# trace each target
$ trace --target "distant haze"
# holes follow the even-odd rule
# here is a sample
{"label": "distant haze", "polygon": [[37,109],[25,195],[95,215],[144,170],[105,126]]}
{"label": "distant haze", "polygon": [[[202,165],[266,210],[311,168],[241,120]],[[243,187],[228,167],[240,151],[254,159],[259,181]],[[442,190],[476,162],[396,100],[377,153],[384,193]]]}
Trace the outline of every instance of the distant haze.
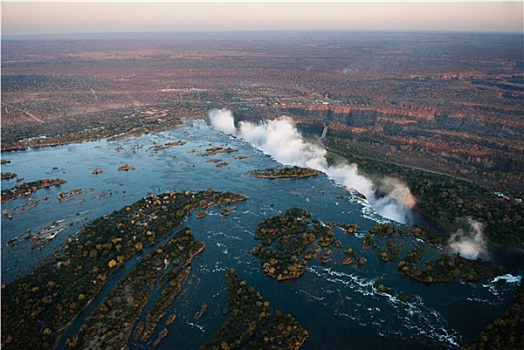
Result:
{"label": "distant haze", "polygon": [[75,2],[36,2],[2,1],[2,36],[46,34],[128,32],[197,31],[264,30],[344,30],[449,31],[504,32],[522,33],[523,27],[523,2],[381,2],[237,2]]}

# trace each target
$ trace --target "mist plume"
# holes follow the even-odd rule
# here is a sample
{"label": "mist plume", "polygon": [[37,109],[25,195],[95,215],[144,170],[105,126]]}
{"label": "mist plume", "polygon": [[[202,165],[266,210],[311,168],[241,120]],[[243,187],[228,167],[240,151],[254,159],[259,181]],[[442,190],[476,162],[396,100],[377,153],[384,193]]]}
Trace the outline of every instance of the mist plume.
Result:
{"label": "mist plume", "polygon": [[449,246],[454,253],[459,253],[462,257],[473,260],[487,254],[487,244],[484,236],[482,223],[479,222],[469,217],[464,220],[464,228],[459,228],[456,232],[452,234],[448,242]]}
{"label": "mist plume", "polygon": [[247,122],[240,122],[236,128],[233,114],[227,109],[210,111],[208,116],[211,126],[218,130],[244,139],[271,156],[277,161],[285,165],[307,167],[321,171],[326,174],[337,183],[343,185],[349,190],[354,189],[363,194],[374,208],[376,212],[385,217],[401,223],[411,223],[411,208],[415,205],[416,201],[406,184],[397,179],[386,177],[375,182],[359,173],[357,163],[329,166],[326,157],[327,151],[320,145],[305,141],[297,129],[292,119],[284,116],[278,119],[265,121],[259,124]]}

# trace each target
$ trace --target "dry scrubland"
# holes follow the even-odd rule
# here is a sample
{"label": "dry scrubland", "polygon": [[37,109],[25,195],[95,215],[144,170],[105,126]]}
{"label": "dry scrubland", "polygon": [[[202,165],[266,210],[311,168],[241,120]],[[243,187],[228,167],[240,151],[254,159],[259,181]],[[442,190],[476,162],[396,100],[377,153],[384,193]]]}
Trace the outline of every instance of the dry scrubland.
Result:
{"label": "dry scrubland", "polygon": [[[2,151],[83,141],[107,137],[125,137],[174,128],[183,118],[204,118],[211,108],[227,108],[232,110],[238,120],[258,121],[287,115],[292,117],[305,134],[320,135],[325,124],[330,128],[324,143],[330,151],[349,157],[369,173],[389,173],[406,180],[419,199],[419,208],[442,221],[449,221],[438,203],[428,206],[427,197],[441,196],[445,207],[458,206],[463,215],[487,215],[483,220],[485,224],[522,227],[522,215],[515,216],[513,204],[502,203],[508,198],[519,200],[524,197],[524,64],[522,60],[523,42],[520,35],[401,33],[303,32],[268,32],[264,33],[223,33],[132,35],[12,40],[3,40],[2,65]],[[456,179],[479,185],[490,193],[500,191],[501,197],[477,208],[466,208],[460,203],[476,201],[485,194],[476,188],[466,194],[449,189],[444,197],[442,187],[457,187],[450,179]],[[420,177],[419,173],[403,174],[397,166],[452,177],[448,179]]]}
{"label": "dry scrubland", "polygon": [[3,42],[2,73],[2,150],[93,139],[131,131],[138,133],[167,129],[186,117],[203,117],[211,107],[231,108],[239,119],[262,119],[289,115],[315,132],[326,122],[330,125],[330,136],[339,137],[338,143],[362,155],[461,177],[503,190],[523,192],[524,135],[524,93],[522,51],[522,38],[516,35],[365,33],[288,33],[178,34],[131,38],[88,38],[36,40],[8,40]]}
{"label": "dry scrubland", "polygon": [[[260,121],[287,115],[293,118],[303,134],[320,136],[325,125],[330,129],[323,141],[333,162],[340,156],[359,163],[361,170],[370,174],[394,176],[404,180],[418,200],[416,210],[435,227],[452,231],[456,216],[468,216],[484,224],[490,244],[523,249],[524,147],[524,84],[523,40],[521,35],[321,32],[311,33],[270,32],[266,33],[216,33],[54,38],[2,40],[2,151],[86,141],[107,137],[114,139],[174,128],[183,118],[204,118],[211,108],[231,108],[238,120]],[[477,339],[471,348],[482,345],[521,344],[524,340],[515,338],[522,326],[522,286],[514,307]],[[264,318],[253,318],[253,331],[265,343],[269,331],[286,323],[294,331],[292,341],[299,348],[308,335],[295,321],[276,310],[276,323],[267,323]],[[447,279],[448,272],[431,265],[432,275],[403,263],[398,268],[415,279],[434,282]],[[305,260],[289,262],[294,269],[276,267],[267,262],[266,273],[274,278],[286,279],[299,276]],[[252,298],[255,306],[269,312],[269,306],[230,271],[227,285]],[[277,242],[276,250],[302,249],[304,234]],[[416,235],[438,244],[444,237],[418,229]],[[13,197],[29,193],[48,182],[10,191]],[[278,253],[254,247],[254,252],[265,260]],[[224,340],[238,325],[231,321],[220,332]],[[46,328],[42,334],[47,348],[53,344],[52,331]],[[393,249],[379,253],[383,261],[396,261]],[[6,346],[23,333],[21,329],[1,341]],[[443,260],[437,266],[448,268],[465,263]],[[55,319],[58,328],[70,320],[60,314]],[[258,177],[287,177],[269,170]],[[251,309],[241,310],[232,298],[233,309],[250,316]],[[345,265],[357,258],[348,250]],[[2,173],[2,179],[15,178],[16,174]],[[327,228],[322,242],[331,243]],[[225,344],[218,338],[209,348]],[[90,299],[80,293],[78,304]],[[76,338],[69,340],[72,346],[84,340]],[[50,298],[42,293],[41,303],[46,304]],[[366,243],[373,247],[371,234],[366,237]],[[55,288],[57,284],[49,282],[47,288]],[[208,149],[210,153],[228,150]],[[409,261],[421,252],[414,251]]]}

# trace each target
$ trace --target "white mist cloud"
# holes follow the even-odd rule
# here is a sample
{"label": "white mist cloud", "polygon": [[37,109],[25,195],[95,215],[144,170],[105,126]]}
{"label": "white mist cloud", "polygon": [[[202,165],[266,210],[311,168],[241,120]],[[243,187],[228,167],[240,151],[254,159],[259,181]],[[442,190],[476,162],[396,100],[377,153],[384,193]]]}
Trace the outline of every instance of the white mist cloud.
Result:
{"label": "white mist cloud", "polygon": [[448,243],[453,252],[459,254],[463,257],[469,259],[474,260],[483,255],[487,255],[487,244],[483,232],[483,224],[470,218],[466,218],[466,224],[467,227],[459,229],[453,234],[451,236]]}
{"label": "white mist cloud", "polygon": [[211,125],[216,129],[229,134],[236,134],[236,128],[234,124],[234,118],[232,112],[229,110],[223,109],[217,110],[219,109],[214,109],[208,112],[208,117]]}
{"label": "white mist cloud", "polygon": [[[355,163],[333,166],[328,166],[326,158],[326,150],[321,146],[306,141],[298,131],[292,119],[286,116],[275,120],[267,120],[259,124],[240,122],[237,130],[234,124],[234,117],[229,110],[222,109],[209,111],[209,119],[211,126],[220,131],[231,134],[244,139],[271,156],[277,161],[285,165],[289,165],[307,167],[322,171],[337,183],[344,185],[349,190],[354,189],[363,194],[378,213],[383,216],[401,223],[407,223],[411,221],[411,209],[416,202],[408,187],[398,179],[390,178],[381,179],[377,185],[370,179],[358,173],[358,167]],[[377,196],[380,192],[383,196]]]}
{"label": "white mist cloud", "polygon": [[322,147],[306,142],[296,128],[291,118],[283,117],[278,119],[267,121],[261,124],[254,124],[247,122],[240,122],[238,136],[246,140],[273,157],[277,161],[285,165],[290,165],[305,166],[321,170],[325,169],[327,165],[325,158],[326,151]]}

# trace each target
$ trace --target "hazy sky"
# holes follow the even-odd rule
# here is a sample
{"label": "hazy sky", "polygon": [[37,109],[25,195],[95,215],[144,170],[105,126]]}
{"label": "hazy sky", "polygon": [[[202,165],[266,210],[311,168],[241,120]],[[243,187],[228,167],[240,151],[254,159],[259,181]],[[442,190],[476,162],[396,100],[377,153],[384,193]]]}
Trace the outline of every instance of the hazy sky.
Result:
{"label": "hazy sky", "polygon": [[293,1],[275,2],[169,2],[104,2],[48,2],[2,1],[2,36],[36,34],[123,32],[165,31],[269,30],[304,30],[308,29],[329,30],[393,30],[519,32],[523,32],[523,0],[510,2],[497,1],[471,2],[411,2],[359,2],[355,1],[333,2],[297,2]]}

